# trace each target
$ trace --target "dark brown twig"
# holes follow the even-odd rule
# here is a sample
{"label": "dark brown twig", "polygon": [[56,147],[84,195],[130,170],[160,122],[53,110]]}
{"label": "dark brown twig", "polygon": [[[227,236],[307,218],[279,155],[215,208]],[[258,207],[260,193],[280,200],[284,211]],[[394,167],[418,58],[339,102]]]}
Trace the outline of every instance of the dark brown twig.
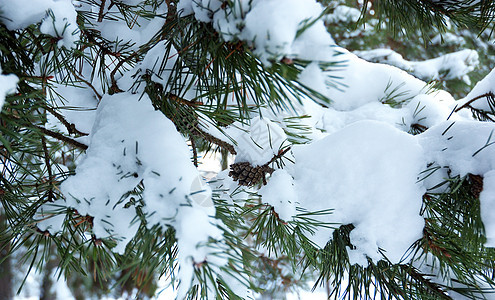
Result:
{"label": "dark brown twig", "polygon": [[69,134],[77,134],[82,136],[86,136],[90,134],[84,133],[76,129],[75,124],[71,123],[70,123],[59,113],[54,109],[50,107],[45,107],[45,109],[57,118],[66,128]]}
{"label": "dark brown twig", "polygon": [[473,107],[471,107],[471,104],[475,101],[482,98],[490,98],[495,99],[495,94],[491,93],[493,92],[489,92],[475,97],[464,104],[456,109],[455,112],[457,112],[464,108],[468,108],[466,107],[473,109]]}
{"label": "dark brown twig", "polygon": [[195,107],[200,106],[198,105],[203,105],[203,103],[198,101],[199,102],[184,99],[180,97],[171,93],[167,93],[167,98],[188,106]]}
{"label": "dark brown twig", "polygon": [[104,9],[106,1],[107,0],[101,0],[101,1],[98,17],[98,21],[100,24],[103,20],[104,14]]}
{"label": "dark brown twig", "polygon": [[44,155],[45,164],[47,169],[48,175],[49,188],[47,192],[48,202],[53,202],[53,180],[54,178],[53,173],[51,167],[50,158],[48,150],[46,143],[46,140],[44,136],[41,136],[42,145],[43,149]]}
{"label": "dark brown twig", "polygon": [[93,91],[95,95],[98,99],[100,102],[102,98],[102,97],[97,91],[95,87],[89,82],[75,73],[72,69],[69,68],[70,72],[80,81],[84,83],[93,90]]}
{"label": "dark brown twig", "polygon": [[198,156],[196,146],[196,144],[193,138],[190,138],[191,145],[193,153],[193,162],[196,167],[198,167]]}
{"label": "dark brown twig", "polygon": [[83,150],[87,150],[88,146],[77,141],[71,138],[65,136],[59,133],[52,131],[40,126],[36,125],[34,125],[35,128],[39,130],[44,134],[52,137],[59,140],[67,143],[71,145],[79,148]]}
{"label": "dark brown twig", "polygon": [[267,166],[272,163],[276,161],[276,160],[282,158],[289,150],[290,152],[291,147],[288,147],[284,149],[280,149],[277,155],[273,156],[273,157],[270,161],[265,164]]}
{"label": "dark brown twig", "polygon": [[113,93],[115,93],[124,92],[118,86],[115,77],[115,75],[119,68],[122,67],[123,64],[129,61],[139,54],[137,53],[139,52],[133,52],[133,53],[124,59],[119,61],[116,66],[111,72],[110,74],[111,84],[111,89]]}
{"label": "dark brown twig", "polygon": [[204,131],[196,126],[191,130],[191,134],[200,137],[204,138],[205,140],[218,146],[228,151],[233,155],[237,154],[236,149],[235,151],[234,146],[210,134]]}

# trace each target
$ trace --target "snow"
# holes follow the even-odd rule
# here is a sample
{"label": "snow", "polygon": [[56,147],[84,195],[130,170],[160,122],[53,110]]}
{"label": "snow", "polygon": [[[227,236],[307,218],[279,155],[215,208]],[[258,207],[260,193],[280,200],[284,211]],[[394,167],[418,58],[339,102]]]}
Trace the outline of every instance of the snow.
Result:
{"label": "snow", "polygon": [[[87,86],[77,87],[54,85],[59,96],[52,95],[51,100],[69,122],[90,136],[79,139],[89,145],[84,157],[78,161],[75,173],[62,183],[60,188],[65,198],[40,206],[37,227],[55,234],[62,230],[65,215],[56,213],[67,208],[76,210],[79,215],[93,217],[92,234],[115,241],[114,253],[124,254],[127,245],[141,226],[175,227],[178,247],[179,279],[182,283],[177,298],[183,298],[193,280],[195,268],[205,261],[217,271],[228,262],[210,243],[224,243],[220,220],[216,219],[212,193],[229,204],[241,205],[256,192],[261,202],[271,205],[282,221],[291,222],[300,207],[309,211],[333,209],[333,214],[315,217],[336,227],[345,224],[354,224],[349,238],[353,246],[346,249],[351,263],[367,267],[369,258],[375,262],[385,258],[394,263],[407,261],[407,249],[423,235],[424,220],[420,213],[424,192],[443,192],[446,187],[434,187],[449,176],[476,174],[484,177],[484,188],[480,196],[481,214],[485,228],[488,247],[495,247],[495,169],[494,124],[473,121],[466,112],[453,113],[456,107],[477,96],[494,91],[495,71],[479,82],[466,98],[457,103],[448,92],[433,92],[423,80],[463,78],[479,64],[477,51],[466,49],[424,61],[408,61],[392,50],[380,49],[351,53],[335,45],[323,22],[356,22],[360,15],[358,10],[338,5],[332,14],[320,19],[323,8],[316,0],[269,0],[235,1],[231,7],[218,0],[179,0],[177,7],[183,17],[190,16],[201,22],[210,23],[226,42],[243,41],[266,67],[284,58],[297,58],[310,61],[298,77],[299,82],[328,98],[330,102],[323,107],[306,98],[294,104],[294,111],[277,111],[262,107],[243,123],[236,122],[221,131],[202,123],[200,128],[221,139],[235,141],[236,162],[249,162],[255,166],[265,165],[289,143],[287,118],[307,114],[311,116],[300,122],[309,128],[307,145],[292,145],[292,152],[285,155],[295,162],[274,170],[266,186],[240,189],[226,171],[220,172],[214,181],[207,183],[198,169],[191,163],[190,149],[171,121],[154,108],[142,85],[133,86],[136,76],[150,74],[153,81],[166,87],[180,52],[164,40],[156,43],[135,65],[126,65],[129,70],[116,77],[120,88],[133,91],[103,96],[100,102]],[[2,20],[11,31],[39,22],[41,32],[60,38],[59,47],[71,48],[78,42],[75,6],[68,0],[21,0],[1,2]],[[106,40],[131,43],[129,50],[137,50],[155,36],[165,22],[164,18],[147,18],[136,12],[136,19],[130,23],[108,17],[92,25]],[[5,95],[15,91],[17,79],[14,75],[0,75],[0,107],[4,104]],[[331,238],[334,228],[323,227],[308,235],[318,247],[323,248]],[[249,291],[227,274],[219,274],[243,295]],[[188,78],[177,78],[192,88],[183,96],[189,100],[197,95],[194,85]],[[107,16],[120,15],[119,8],[108,1],[103,9]],[[156,9],[144,3],[142,7],[162,16],[168,11],[164,1]],[[64,132],[66,128],[52,115],[46,125]],[[414,123],[425,127],[426,131],[416,136],[408,133]],[[472,104],[476,108],[489,110],[488,102],[480,100]],[[137,200],[147,222],[142,223],[134,205]],[[427,168],[439,168],[425,180],[420,180]],[[328,62],[341,64],[326,70],[320,66]],[[92,7],[92,13],[98,13],[98,7],[82,2],[83,7]],[[454,45],[463,42],[445,35]],[[126,4],[139,5],[139,0],[127,0]],[[27,5],[33,8],[27,12],[21,8]]]}
{"label": "snow", "polygon": [[[233,7],[222,8],[222,1],[216,0],[204,0],[200,1],[180,0],[177,6],[184,16],[194,13],[195,18],[202,22],[212,22],[215,29],[222,34],[222,38],[227,41],[239,39],[246,42],[253,47],[253,51],[265,65],[270,65],[272,61],[278,61],[285,57],[298,57],[304,59],[324,60],[331,56],[330,46],[334,45],[334,41],[327,32],[323,21],[319,18],[323,11],[323,6],[314,0],[266,0],[244,1],[236,1]],[[305,25],[315,21],[310,27],[301,32]]]}
{"label": "snow", "polygon": [[[107,1],[105,6],[104,13],[109,16],[119,16],[103,18],[101,22],[94,24],[96,30],[100,32],[103,38],[123,44],[129,42],[129,49],[136,50],[141,46],[151,40],[164,24],[166,19],[162,18],[148,18],[139,13],[132,13],[131,20],[122,21],[118,5],[111,5],[112,1]],[[165,2],[162,2],[158,7],[154,8],[149,5],[143,5],[143,10],[148,10],[160,15],[166,15],[167,11],[167,7]],[[85,4],[89,10],[93,10],[93,13],[98,14],[100,8],[93,5]],[[132,5],[137,5],[142,1],[125,1]]]}
{"label": "snow", "polygon": [[[406,105],[406,109],[413,114],[410,117],[410,124],[419,124],[428,128],[447,120],[451,114],[455,105],[455,100],[450,97],[444,98],[439,98],[429,94],[421,94],[416,96]],[[452,120],[456,119],[458,115],[453,115]]]}
{"label": "snow", "polygon": [[459,121],[445,121],[435,126],[418,136],[418,141],[426,151],[429,162],[435,162],[442,166],[449,166],[453,176],[459,175],[464,176],[469,173],[478,175],[482,175],[495,168],[495,147],[489,145],[495,140],[495,137],[491,135],[495,130],[495,124],[483,122],[457,120]]}
{"label": "snow", "polygon": [[[474,98],[488,93],[495,93],[495,67],[491,72],[476,84],[472,90],[467,94],[465,98],[459,100],[459,107],[463,105]],[[479,109],[487,111],[493,111],[488,102],[485,98],[477,100],[469,104],[474,108]]]}
{"label": "snow", "polygon": [[352,52],[359,57],[371,62],[384,63],[395,66],[403,70],[408,71],[412,69],[411,62],[406,60],[398,53],[390,49],[377,49],[358,51]]}
{"label": "snow", "polygon": [[289,221],[296,215],[296,208],[297,200],[293,180],[289,173],[285,170],[281,169],[275,171],[272,175],[268,184],[260,189],[258,193],[262,196],[262,201],[265,202],[273,207],[275,211],[282,220]]}
{"label": "snow", "polygon": [[332,101],[332,107],[338,110],[353,110],[367,103],[380,101],[385,95],[385,91],[390,90],[395,90],[396,95],[396,101],[403,101],[408,99],[412,96],[425,92],[426,83],[420,80],[415,78],[404,71],[392,66],[368,62],[343,49],[338,49],[343,53],[336,58],[346,63],[343,67],[337,70],[332,70],[329,75],[336,76],[343,85],[338,88],[333,88],[328,96]]}
{"label": "snow", "polygon": [[[357,248],[348,250],[352,264],[367,265],[366,255],[376,261],[382,259],[379,248],[384,249],[386,257],[394,263],[400,262],[404,254],[411,244],[421,237],[424,224],[423,218],[419,214],[425,188],[417,183],[417,177],[424,167],[423,151],[414,137],[384,123],[373,121],[363,121],[355,123],[320,140],[308,145],[294,146],[294,154],[296,161],[294,168],[294,183],[300,205],[311,211],[332,208],[336,210],[323,221],[338,224],[354,224],[355,228],[351,233],[351,243]],[[321,228],[312,239],[321,248],[329,241],[333,230]]]}
{"label": "snow", "polygon": [[355,8],[343,5],[338,5],[331,14],[329,14],[325,15],[324,20],[327,22],[336,23],[345,22],[349,23],[352,22],[354,23],[358,21],[361,15],[361,11]]}
{"label": "snow", "polygon": [[409,72],[414,75],[423,80],[447,80],[459,78],[464,80],[469,83],[466,75],[475,69],[479,63],[479,58],[478,54],[475,50],[465,49],[455,52],[446,54],[439,57],[422,61],[407,61],[398,53],[390,49],[375,49],[364,51],[356,51],[353,53],[362,58],[372,62],[378,62],[392,65]]}
{"label": "snow", "polygon": [[[245,27],[240,36],[242,40],[253,41],[254,51],[264,63],[268,63],[268,60],[273,57],[279,59],[292,54],[292,45],[303,21],[318,17],[322,10],[321,5],[315,1],[309,0],[268,0],[266,1],[256,1],[252,9],[247,15],[245,19]],[[273,11],[279,12],[273,15]]]}
{"label": "snow", "polygon": [[299,79],[302,84],[313,90],[318,92],[323,95],[327,95],[330,93],[329,88],[326,82],[324,73],[316,62],[312,62],[307,66],[303,69],[299,75]]}
{"label": "snow", "polygon": [[475,50],[465,49],[460,51],[443,55],[439,57],[420,62],[414,62],[412,65],[414,74],[423,79],[441,79],[446,80],[458,78],[463,79],[469,83],[466,74],[474,70],[479,63],[479,58],[478,54]]}
{"label": "snow", "polygon": [[495,170],[492,170],[484,174],[483,189],[480,195],[480,207],[481,215],[485,229],[485,233],[487,238],[485,245],[487,247],[495,247],[495,208]]}
{"label": "snow", "polygon": [[[123,254],[128,241],[133,238],[139,228],[140,222],[133,205],[127,208],[126,203],[131,200],[133,190],[142,186],[144,190],[142,196],[144,205],[142,209],[146,216],[148,229],[156,224],[164,227],[171,226],[176,227],[181,265],[180,277],[183,283],[183,288],[187,291],[193,272],[193,262],[197,263],[206,259],[209,250],[207,246],[198,247],[198,242],[207,243],[209,236],[221,241],[222,235],[217,226],[220,222],[210,217],[215,215],[215,209],[211,204],[211,191],[207,185],[198,183],[199,173],[190,161],[188,147],[171,122],[159,112],[154,110],[148,97],[125,93],[103,97],[98,108],[95,123],[90,136],[90,143],[85,157],[77,166],[75,175],[68,178],[60,187],[66,198],[55,203],[74,208],[82,216],[93,216],[93,233],[99,238],[112,238],[117,244],[112,251]],[[50,230],[50,223],[43,227]]]}
{"label": "snow", "polygon": [[[235,148],[237,152],[236,158],[236,162],[242,162],[246,161],[250,162],[255,166],[263,165],[272,159],[286,143],[287,138],[283,129],[277,124],[265,118],[253,117],[249,126],[238,124],[238,128],[233,126],[226,130],[226,133],[236,141]],[[248,130],[241,130],[245,128]]]}
{"label": "snow", "polygon": [[449,45],[462,46],[466,43],[465,39],[461,36],[459,36],[449,32],[439,34],[434,37],[430,40],[433,45]]}
{"label": "snow", "polygon": [[9,94],[13,93],[15,91],[17,84],[18,80],[17,76],[16,76],[12,74],[7,75],[3,75],[1,67],[0,68],[0,112],[5,102],[5,97]]}
{"label": "snow", "polygon": [[79,30],[76,22],[77,14],[71,0],[17,0],[15,1],[2,1],[0,4],[0,10],[2,13],[0,19],[6,26],[10,30],[22,29],[32,24],[41,22],[40,30],[42,33],[61,38],[58,42],[59,47],[65,46],[67,48],[74,47],[78,39]]}

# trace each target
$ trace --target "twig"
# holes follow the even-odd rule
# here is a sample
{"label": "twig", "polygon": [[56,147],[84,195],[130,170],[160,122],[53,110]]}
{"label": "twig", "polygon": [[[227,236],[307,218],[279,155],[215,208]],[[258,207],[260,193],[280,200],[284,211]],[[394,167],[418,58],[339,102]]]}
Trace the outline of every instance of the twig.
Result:
{"label": "twig", "polygon": [[167,7],[167,13],[165,25],[166,25],[171,22],[176,15],[176,6],[174,5],[174,1],[170,0],[165,0]]}
{"label": "twig", "polygon": [[464,108],[468,107],[472,109],[474,109],[469,105],[471,104],[475,101],[482,98],[490,98],[495,99],[495,94],[491,93],[493,92],[489,92],[475,97],[464,104],[456,109],[455,112],[457,112]]}
{"label": "twig", "polygon": [[82,136],[86,136],[90,134],[84,133],[76,129],[75,124],[71,123],[70,123],[59,113],[54,109],[50,107],[46,107],[44,108],[48,111],[58,119],[67,129],[70,135],[71,134],[78,134]]}
{"label": "twig", "polygon": [[238,153],[234,150],[234,146],[210,134],[195,126],[191,131],[191,135],[192,134],[196,136],[204,138],[207,141],[211,143],[215,144],[224,149],[228,151],[234,155]]}
{"label": "twig", "polygon": [[43,149],[44,155],[45,164],[47,168],[48,176],[49,188],[47,192],[48,197],[47,201],[49,202],[53,202],[53,181],[54,177],[52,171],[50,162],[50,158],[48,150],[46,143],[46,140],[44,136],[41,136],[42,145]]}
{"label": "twig", "polygon": [[104,14],[104,9],[106,0],[101,0],[101,1],[98,17],[98,21],[100,24],[103,20]]}
{"label": "twig", "polygon": [[79,80],[84,83],[93,90],[93,91],[95,95],[98,99],[100,102],[102,98],[102,97],[97,91],[95,87],[89,82],[75,73],[71,68],[69,68],[70,72]]}
{"label": "twig", "polygon": [[198,156],[196,146],[194,139],[195,138],[190,138],[191,145],[193,153],[193,162],[196,167],[198,167]]}
{"label": "twig", "polygon": [[277,155],[273,156],[273,157],[270,161],[265,164],[267,166],[272,163],[276,161],[278,159],[282,158],[284,154],[285,155],[291,148],[292,147],[288,147],[284,149],[279,151]]}
{"label": "twig", "polygon": [[50,136],[59,140],[67,143],[79,148],[83,150],[87,150],[88,146],[77,141],[71,138],[65,136],[61,134],[47,129],[43,127],[36,125],[32,125],[46,135]]}
{"label": "twig", "polygon": [[119,61],[116,66],[111,72],[110,74],[111,84],[111,90],[115,93],[123,92],[124,91],[119,88],[115,79],[115,75],[117,71],[123,64],[127,62],[133,58],[138,55],[138,52],[133,52],[133,53],[124,59]]}
{"label": "twig", "polygon": [[446,295],[445,291],[442,290],[441,287],[436,284],[430,280],[424,277],[424,275],[420,273],[412,266],[401,264],[400,266],[402,270],[406,271],[412,278],[422,283],[427,286],[430,290],[434,291],[439,297],[439,299],[451,300],[452,299],[450,296]]}
{"label": "twig", "polygon": [[198,102],[184,99],[178,96],[171,93],[167,93],[167,98],[188,106],[195,107],[199,105],[203,105],[203,102]]}

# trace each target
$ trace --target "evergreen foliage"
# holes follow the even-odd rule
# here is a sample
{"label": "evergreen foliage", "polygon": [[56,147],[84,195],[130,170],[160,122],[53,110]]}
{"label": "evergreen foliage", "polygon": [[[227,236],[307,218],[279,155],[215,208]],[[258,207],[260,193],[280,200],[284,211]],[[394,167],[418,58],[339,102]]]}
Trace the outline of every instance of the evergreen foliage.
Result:
{"label": "evergreen foliage", "polygon": [[[66,279],[74,297],[80,299],[104,296],[134,295],[137,299],[159,294],[158,278],[166,278],[176,287],[180,278],[177,229],[172,226],[147,226],[149,216],[143,211],[145,183],[139,183],[122,196],[125,206],[136,210],[138,230],[121,255],[112,251],[118,242],[110,238],[100,238],[93,232],[94,218],[62,205],[48,214],[63,217],[63,227],[56,233],[38,228],[40,208],[64,197],[59,185],[76,172],[76,166],[89,146],[86,132],[67,120],[64,113],[72,108],[58,102],[58,86],[71,86],[91,91],[97,103],[109,95],[130,92],[148,96],[154,108],[171,121],[190,146],[192,162],[197,166],[201,153],[236,154],[237,141],[219,137],[205,129],[210,126],[221,132],[235,121],[246,124],[265,107],[275,114],[291,111],[307,97],[325,108],[333,100],[300,81],[299,74],[313,62],[300,58],[276,57],[266,65],[256,54],[252,45],[240,39],[226,40],[215,29],[212,23],[198,21],[193,15],[181,15],[174,0],[147,0],[135,5],[132,1],[109,1],[119,12],[106,13],[108,6],[105,0],[82,0],[76,17],[81,37],[73,49],[60,45],[63,36],[51,36],[41,32],[39,23],[15,30],[9,30],[0,17],[0,63],[3,74],[15,74],[19,80],[15,92],[7,96],[0,117],[0,181],[1,225],[0,246],[28,270],[23,280],[32,272],[45,272],[42,284],[48,292],[54,269],[57,275]],[[494,291],[495,250],[485,247],[486,237],[480,214],[479,196],[484,181],[476,174],[448,177],[440,184],[447,189],[442,193],[428,191],[423,197],[421,216],[426,220],[423,235],[408,251],[409,263],[368,260],[368,267],[350,264],[347,249],[354,247],[349,237],[354,228],[354,224],[333,224],[321,221],[321,217],[333,214],[332,208],[314,211],[299,208],[293,220],[284,220],[271,205],[261,201],[257,190],[265,185],[273,171],[293,163],[288,144],[283,144],[275,155],[263,164],[239,162],[230,165],[231,176],[238,187],[226,198],[227,183],[211,181],[212,197],[224,242],[210,238],[207,242],[217,260],[227,259],[227,264],[217,264],[215,259],[193,262],[194,278],[185,298],[238,299],[236,285],[241,285],[262,296],[278,298],[311,282],[315,288],[329,285],[330,298],[361,299],[373,298],[422,299],[452,299],[452,291],[473,299]],[[367,0],[362,5],[362,23],[371,19],[370,6],[381,24],[400,36],[421,36],[426,45],[433,31],[443,33],[449,31],[447,23],[472,30],[468,39],[491,32],[495,10],[493,1]],[[108,40],[96,28],[103,20],[119,20],[131,28],[153,18],[162,18],[164,23],[147,42],[137,45],[125,40]],[[311,139],[304,121],[310,116],[287,116],[284,129],[291,145],[308,143]],[[493,123],[495,116],[494,94],[488,94],[478,99],[488,99],[491,110],[485,111],[467,103],[456,110],[471,110],[476,119]],[[322,250],[309,237],[320,227],[334,228],[333,237]],[[166,50],[152,69],[140,69],[139,65],[158,44]],[[329,71],[346,67],[338,57],[332,62],[317,62],[321,69]],[[390,86],[389,96],[380,103],[401,107],[406,101],[395,102],[396,91]],[[414,263],[420,262],[438,274],[442,281],[418,268]],[[353,50],[363,50],[335,33],[336,40]],[[330,14],[339,1],[322,1]],[[66,128],[55,129],[48,127],[50,119],[55,119]],[[428,129],[419,123],[409,132],[417,134]],[[378,41],[366,45],[383,45],[384,36],[367,36]],[[6,256],[0,255],[0,269],[11,264]],[[236,0],[223,1],[222,7],[236,7]],[[434,165],[421,176],[426,178],[438,170]],[[122,83],[126,75],[132,82],[129,90]],[[336,76],[327,84],[340,89]],[[168,7],[165,16],[157,10],[164,4]],[[329,31],[337,32],[343,28],[334,28],[328,21]],[[468,89],[464,85],[458,93],[464,95]],[[404,39],[403,50],[410,47]]]}

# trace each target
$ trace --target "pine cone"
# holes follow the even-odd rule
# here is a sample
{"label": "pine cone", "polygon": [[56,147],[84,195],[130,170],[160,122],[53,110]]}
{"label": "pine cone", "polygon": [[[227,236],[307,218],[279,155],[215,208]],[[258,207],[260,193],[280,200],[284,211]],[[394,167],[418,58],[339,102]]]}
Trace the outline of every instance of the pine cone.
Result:
{"label": "pine cone", "polygon": [[238,181],[239,185],[250,186],[254,185],[262,180],[264,185],[266,184],[265,175],[274,171],[271,167],[265,165],[254,167],[248,162],[242,162],[238,163],[235,163],[230,166],[231,170],[229,174],[233,179],[234,181]]}
{"label": "pine cone", "polygon": [[483,187],[483,177],[479,175],[469,174],[469,180],[471,184],[471,193],[477,198],[479,198],[481,191],[482,193]]}

